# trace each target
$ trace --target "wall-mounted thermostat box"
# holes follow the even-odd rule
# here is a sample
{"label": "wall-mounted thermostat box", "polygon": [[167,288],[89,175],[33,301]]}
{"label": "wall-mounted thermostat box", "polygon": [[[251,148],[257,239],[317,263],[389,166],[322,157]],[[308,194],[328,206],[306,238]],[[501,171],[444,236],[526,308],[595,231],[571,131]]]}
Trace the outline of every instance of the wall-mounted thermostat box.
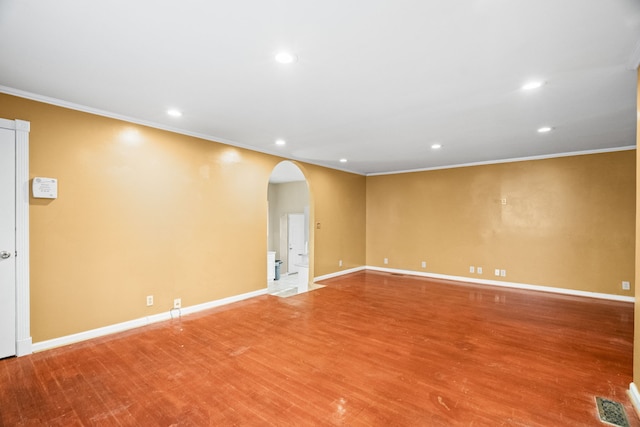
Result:
{"label": "wall-mounted thermostat box", "polygon": [[39,177],[35,177],[32,181],[32,193],[34,198],[40,198],[57,199],[57,179],[53,178]]}

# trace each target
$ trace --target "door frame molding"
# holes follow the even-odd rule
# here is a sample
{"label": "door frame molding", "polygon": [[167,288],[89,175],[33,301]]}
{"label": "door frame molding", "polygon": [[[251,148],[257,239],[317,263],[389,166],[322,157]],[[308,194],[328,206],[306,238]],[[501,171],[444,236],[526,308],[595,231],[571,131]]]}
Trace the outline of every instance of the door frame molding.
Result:
{"label": "door frame molding", "polygon": [[15,182],[16,224],[16,255],[15,259],[16,269],[16,356],[22,356],[32,353],[32,338],[30,334],[30,261],[29,226],[29,142],[30,122],[22,120],[12,120],[0,119],[0,127],[15,130],[15,146],[16,150],[15,167],[16,178]]}

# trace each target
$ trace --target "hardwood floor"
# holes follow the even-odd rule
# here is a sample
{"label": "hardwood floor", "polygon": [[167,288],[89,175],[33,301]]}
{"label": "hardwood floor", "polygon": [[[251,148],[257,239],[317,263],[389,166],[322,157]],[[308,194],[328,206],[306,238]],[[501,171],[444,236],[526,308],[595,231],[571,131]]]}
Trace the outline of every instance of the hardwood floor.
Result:
{"label": "hardwood floor", "polygon": [[183,318],[24,357],[0,360],[0,423],[4,426],[42,425],[71,426],[343,425],[364,426],[414,425],[427,426],[600,426],[594,398],[600,396],[624,403],[631,425],[640,426],[626,393],[632,376],[633,304],[483,286],[466,285],[372,272],[361,272],[322,282],[327,287],[285,299],[267,295]]}

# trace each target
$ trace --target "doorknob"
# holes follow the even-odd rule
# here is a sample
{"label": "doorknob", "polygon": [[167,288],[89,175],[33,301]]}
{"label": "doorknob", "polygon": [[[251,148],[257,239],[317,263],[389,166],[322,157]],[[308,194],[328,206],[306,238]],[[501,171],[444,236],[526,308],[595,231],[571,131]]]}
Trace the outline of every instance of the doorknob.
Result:
{"label": "doorknob", "polygon": [[8,251],[1,251],[0,254],[0,258],[3,259],[7,259],[11,257],[11,253]]}

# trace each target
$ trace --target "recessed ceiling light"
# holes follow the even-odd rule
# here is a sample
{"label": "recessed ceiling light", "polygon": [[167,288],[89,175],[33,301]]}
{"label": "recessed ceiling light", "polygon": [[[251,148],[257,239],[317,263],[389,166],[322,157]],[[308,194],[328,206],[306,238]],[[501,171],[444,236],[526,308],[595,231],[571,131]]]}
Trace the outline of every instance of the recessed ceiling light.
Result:
{"label": "recessed ceiling light", "polygon": [[167,109],[167,114],[173,117],[180,117],[182,116],[182,112],[176,109],[169,109],[168,111]]}
{"label": "recessed ceiling light", "polygon": [[435,143],[431,145],[431,149],[437,150],[438,149],[442,148],[442,145],[438,143]]}
{"label": "recessed ceiling light", "polygon": [[339,161],[342,163],[346,163],[347,161],[347,159],[345,158],[341,158]]}
{"label": "recessed ceiling light", "polygon": [[533,90],[539,88],[544,85],[544,82],[542,81],[531,81],[529,82],[528,82],[521,87],[521,89],[526,91],[531,90]]}
{"label": "recessed ceiling light", "polygon": [[553,128],[548,126],[543,126],[545,127],[541,127],[538,129],[537,130],[538,133],[547,133],[553,130]]}
{"label": "recessed ceiling light", "polygon": [[275,144],[278,146],[282,146],[286,145],[286,141],[282,139],[279,139],[275,141]]}
{"label": "recessed ceiling light", "polygon": [[283,52],[276,53],[275,60],[278,62],[283,64],[287,64],[295,62],[297,60],[296,56],[288,52]]}

